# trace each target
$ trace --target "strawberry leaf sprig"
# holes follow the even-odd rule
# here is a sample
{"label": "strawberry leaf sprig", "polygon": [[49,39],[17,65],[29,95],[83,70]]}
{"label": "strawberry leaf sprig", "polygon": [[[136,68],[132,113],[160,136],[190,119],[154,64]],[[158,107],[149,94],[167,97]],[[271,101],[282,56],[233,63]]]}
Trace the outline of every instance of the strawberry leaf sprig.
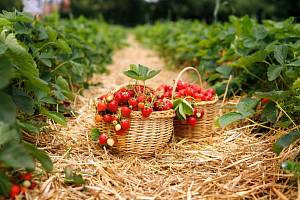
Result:
{"label": "strawberry leaf sprig", "polygon": [[160,73],[161,70],[151,70],[147,67],[140,64],[136,65],[135,64],[131,64],[130,66],[130,70],[124,71],[123,73],[130,78],[134,79],[135,80],[139,80],[144,82],[149,79],[153,78],[155,76]]}

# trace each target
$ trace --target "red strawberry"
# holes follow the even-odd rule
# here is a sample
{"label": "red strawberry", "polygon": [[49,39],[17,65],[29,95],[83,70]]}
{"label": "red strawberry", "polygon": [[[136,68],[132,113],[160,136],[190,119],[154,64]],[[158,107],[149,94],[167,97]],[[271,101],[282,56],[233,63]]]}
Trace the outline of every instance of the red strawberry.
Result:
{"label": "red strawberry", "polygon": [[126,131],[122,129],[118,131],[116,131],[116,133],[117,135],[122,136],[124,135]]}
{"label": "red strawberry", "polygon": [[128,101],[128,104],[133,107],[136,107],[138,105],[138,101],[134,98],[130,98]]}
{"label": "red strawberry", "polygon": [[102,102],[98,102],[97,108],[98,112],[101,112],[106,110],[107,106],[106,104]]}
{"label": "red strawberry", "polygon": [[207,90],[207,93],[209,93],[213,95],[215,94],[215,93],[214,89],[210,88]]}
{"label": "red strawberry", "polygon": [[170,98],[172,94],[171,92],[165,92],[163,96],[165,98]]}
{"label": "red strawberry", "polygon": [[31,181],[31,185],[30,185],[29,189],[34,189],[36,187],[37,183],[35,181]]}
{"label": "red strawberry", "polygon": [[177,90],[179,91],[186,88],[186,87],[189,85],[181,80],[179,80],[177,84]]}
{"label": "red strawberry", "polygon": [[144,102],[146,100],[146,96],[143,94],[142,94],[138,96],[137,99],[138,102]]}
{"label": "red strawberry", "polygon": [[185,89],[185,93],[183,93],[187,96],[193,96],[193,89],[190,87],[188,87]]}
{"label": "red strawberry", "polygon": [[11,188],[10,194],[10,198],[14,199],[21,191],[21,187],[19,185],[15,184],[13,184]]}
{"label": "red strawberry", "polygon": [[143,93],[144,91],[144,87],[142,86],[136,86],[136,91],[139,93]]}
{"label": "red strawberry", "polygon": [[130,89],[132,90],[128,90],[128,92],[131,98],[132,97],[133,97],[135,93],[134,90]]}
{"label": "red strawberry", "polygon": [[115,99],[119,104],[122,100],[122,96],[121,91],[120,93],[119,91],[115,93]]}
{"label": "red strawberry", "polygon": [[103,116],[103,121],[107,123],[110,123],[112,120],[112,116],[108,114],[107,114]]}
{"label": "red strawberry", "polygon": [[118,102],[116,100],[112,100],[109,104],[108,102],[107,108],[108,110],[114,113],[116,113],[118,109]]}
{"label": "red strawberry", "polygon": [[140,102],[139,101],[138,106],[139,109],[143,109],[145,106],[146,105],[142,102]]}
{"label": "red strawberry", "polygon": [[268,98],[262,98],[261,101],[262,104],[266,104],[271,100]]}
{"label": "red strawberry", "polygon": [[201,94],[199,93],[194,93],[193,95],[194,99],[200,100],[199,99],[201,100]]}
{"label": "red strawberry", "polygon": [[166,100],[165,103],[167,107],[167,110],[169,110],[173,108],[173,104],[172,101],[168,100]]}
{"label": "red strawberry", "polygon": [[189,125],[194,126],[195,126],[197,121],[195,117],[188,117],[187,120],[186,120]]}
{"label": "red strawberry", "polygon": [[153,111],[153,109],[149,107],[146,107],[142,109],[142,116],[146,118],[150,116]]}
{"label": "red strawberry", "polygon": [[131,112],[131,108],[130,110],[127,106],[123,106],[121,109],[121,113],[123,117],[129,117]]}
{"label": "red strawberry", "polygon": [[138,111],[138,107],[136,106],[137,107],[133,107],[132,110],[134,111]]}
{"label": "red strawberry", "polygon": [[122,129],[122,130],[126,131],[129,130],[130,126],[130,121],[128,119],[125,119],[121,120],[121,124],[120,122]]}
{"label": "red strawberry", "polygon": [[130,98],[130,94],[127,92],[122,92],[121,95],[121,99],[123,103],[124,101],[124,103],[128,101]]}
{"label": "red strawberry", "polygon": [[111,121],[115,126],[118,122],[118,117],[116,115],[112,115],[111,120]]}
{"label": "red strawberry", "polygon": [[101,134],[99,137],[99,144],[101,145],[105,145],[107,142],[108,136],[105,134]]}
{"label": "red strawberry", "polygon": [[164,103],[162,99],[159,99],[155,101],[154,104],[154,109],[158,111],[164,110],[163,109],[163,105]]}
{"label": "red strawberry", "polygon": [[32,178],[32,173],[28,172],[27,173],[20,175],[19,179],[22,180],[31,180]]}

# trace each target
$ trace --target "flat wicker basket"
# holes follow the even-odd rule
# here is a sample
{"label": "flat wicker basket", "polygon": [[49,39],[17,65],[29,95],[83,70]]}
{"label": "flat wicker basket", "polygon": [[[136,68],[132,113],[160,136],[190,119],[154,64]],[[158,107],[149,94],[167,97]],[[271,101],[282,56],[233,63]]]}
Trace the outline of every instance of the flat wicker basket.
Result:
{"label": "flat wicker basket", "polygon": [[[185,120],[182,120],[174,119],[174,135],[179,138],[186,138],[192,141],[197,141],[212,136],[214,132],[214,123],[216,119],[218,112],[218,105],[217,107],[218,98],[216,94],[214,98],[212,101],[199,101],[195,102],[196,109],[197,108],[201,110],[204,110],[204,115],[202,119],[198,120],[197,121],[196,125],[193,127],[187,124]],[[199,73],[195,68],[191,67],[187,67],[182,70],[178,75],[175,81],[173,89],[172,96],[176,95],[175,94],[175,91],[179,80],[183,73],[189,70],[191,70],[195,72],[199,80],[199,83],[201,87],[203,86],[201,77]]]}
{"label": "flat wicker basket", "polygon": [[[174,110],[170,110],[166,111],[155,111],[147,118],[142,117],[141,111],[132,111],[130,116],[131,126],[124,136],[116,136],[117,141],[114,146],[117,151],[123,153],[130,154],[134,154],[143,157],[149,157],[154,155],[157,151],[162,149],[169,141],[172,135],[174,130],[173,123],[173,119],[175,116]],[[114,132],[114,125],[103,122],[96,124],[101,132]],[[117,92],[123,85],[113,91],[113,93]]]}

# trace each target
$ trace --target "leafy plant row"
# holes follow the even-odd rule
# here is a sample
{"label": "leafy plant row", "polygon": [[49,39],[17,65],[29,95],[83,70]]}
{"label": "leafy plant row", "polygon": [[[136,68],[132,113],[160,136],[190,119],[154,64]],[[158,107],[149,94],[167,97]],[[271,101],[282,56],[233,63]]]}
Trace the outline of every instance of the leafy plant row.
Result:
{"label": "leafy plant row", "polygon": [[[158,51],[160,55],[173,65],[182,67],[188,65],[192,65],[196,67],[202,75],[204,80],[210,83],[216,90],[219,95],[224,93],[228,83],[228,95],[236,94],[247,95],[247,97],[242,99],[236,107],[237,112],[231,112],[224,115],[218,120],[219,125],[223,127],[233,122],[243,119],[253,119],[261,122],[264,126],[268,126],[286,128],[299,125],[300,121],[300,23],[294,23],[293,18],[286,19],[285,21],[278,22],[267,20],[260,23],[246,16],[241,18],[232,16],[227,23],[217,23],[210,25],[205,24],[198,21],[186,21],[157,23],[153,25],[148,25],[137,27],[135,31],[138,40],[150,47]],[[299,136],[299,131],[295,133],[293,132],[279,141],[274,146],[276,152],[280,153],[282,149],[292,142],[295,135]]]}
{"label": "leafy plant row", "polygon": [[53,167],[50,159],[46,153],[38,149],[33,145],[22,140],[22,132],[39,133],[45,125],[45,119],[50,119],[57,123],[66,124],[66,117],[72,109],[70,105],[74,97],[74,93],[87,86],[89,78],[95,73],[104,72],[108,63],[110,63],[113,50],[124,45],[125,31],[119,27],[109,26],[102,20],[94,21],[83,18],[67,20],[59,19],[59,16],[52,16],[41,21],[37,21],[33,17],[17,11],[13,12],[4,11],[0,16],[0,72],[1,76],[0,87],[0,196],[8,196],[13,180],[12,175],[17,170],[33,171],[36,165],[35,160],[39,161],[45,170],[51,171]]}

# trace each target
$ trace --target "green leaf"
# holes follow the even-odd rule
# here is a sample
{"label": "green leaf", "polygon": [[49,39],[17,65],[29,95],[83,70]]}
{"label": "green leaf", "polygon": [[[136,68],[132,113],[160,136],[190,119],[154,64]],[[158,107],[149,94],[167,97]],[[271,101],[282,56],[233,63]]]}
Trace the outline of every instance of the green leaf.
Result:
{"label": "green leaf", "polygon": [[61,124],[62,125],[66,125],[66,118],[60,113],[52,111],[48,111],[44,108],[41,109],[41,114],[45,115],[46,116],[51,119],[57,123]]}
{"label": "green leaf", "polygon": [[139,76],[144,77],[146,77],[148,73],[149,69],[148,67],[138,64],[138,72]]}
{"label": "green leaf", "polygon": [[178,110],[179,114],[178,118],[179,117],[181,119],[187,120],[186,119],[186,115],[183,108],[183,104],[179,104]]}
{"label": "green leaf", "polygon": [[10,24],[12,23],[8,20],[4,18],[0,18],[0,27],[12,25]]}
{"label": "green leaf", "polygon": [[273,144],[273,150],[277,155],[280,154],[283,149],[286,148],[300,138],[300,131],[293,131],[291,132],[290,132],[280,138],[276,141],[277,142]]}
{"label": "green leaf", "polygon": [[35,125],[34,124],[22,121],[23,122],[19,121],[18,120],[18,125],[19,125],[21,129],[23,129],[28,132],[31,133],[39,134],[38,133],[40,132],[40,128]]}
{"label": "green leaf", "polygon": [[268,68],[267,74],[268,78],[268,81],[272,81],[279,77],[281,73],[281,72],[283,69],[283,67],[276,65],[270,65]]}
{"label": "green leaf", "polygon": [[10,81],[14,76],[14,70],[11,62],[8,58],[4,56],[0,56],[0,70],[1,78],[0,85],[0,89],[5,88],[10,82]]}
{"label": "green leaf", "polygon": [[129,71],[124,71],[123,73],[130,78],[137,80],[139,80],[139,76],[135,71],[127,70]]}
{"label": "green leaf", "polygon": [[57,85],[63,90],[70,90],[69,87],[69,85],[67,81],[61,76],[59,76],[56,81],[56,85]]}
{"label": "green leaf", "polygon": [[99,129],[95,128],[93,130],[92,128],[91,135],[92,140],[96,141],[97,140],[99,139],[100,133]]}
{"label": "green leaf", "polygon": [[267,55],[268,55],[267,51],[263,50],[260,50],[248,56],[246,56],[242,57],[235,62],[231,64],[230,65],[230,66],[237,67],[245,66],[246,67],[251,66],[253,63],[260,62],[264,61]]}
{"label": "green leaf", "polygon": [[70,54],[72,53],[72,49],[71,49],[66,41],[62,39],[58,39],[56,43],[57,48],[59,48],[63,53]]}
{"label": "green leaf", "polygon": [[300,164],[299,162],[289,161],[284,161],[281,165],[281,166],[285,172],[289,173],[293,173],[294,175],[298,177],[299,175],[300,177]]}
{"label": "green leaf", "polygon": [[53,41],[52,42],[56,41],[57,37],[57,33],[52,27],[48,26],[45,27],[48,37],[49,41]]}
{"label": "green leaf", "polygon": [[173,102],[173,108],[176,108],[181,102],[182,104],[182,100],[184,99],[179,98],[177,100],[176,98]]}
{"label": "green leaf", "polygon": [[20,141],[20,134],[16,127],[10,124],[8,124],[0,122],[0,146],[11,141]]}
{"label": "green leaf", "polygon": [[0,196],[2,196],[2,195],[6,197],[8,197],[11,190],[12,183],[10,181],[8,177],[5,173],[4,171],[0,171]]}
{"label": "green leaf", "polygon": [[183,110],[186,116],[187,115],[192,115],[193,113],[193,108],[189,102],[184,99],[182,101]]}
{"label": "green leaf", "polygon": [[229,112],[231,113],[227,113],[218,118],[217,122],[218,126],[222,127],[222,128],[232,123],[240,120],[244,118],[243,117],[240,113],[234,112]]}
{"label": "green leaf", "polygon": [[21,144],[14,141],[7,143],[6,144],[2,146],[0,153],[0,161],[6,165],[6,166],[16,168],[24,168],[30,170],[34,170],[35,168],[35,162],[26,150],[24,146]]}
{"label": "green leaf", "polygon": [[268,34],[266,29],[265,29],[263,25],[258,25],[254,27],[254,30],[253,28],[255,38],[258,40],[264,39],[267,35]]}
{"label": "green leaf", "polygon": [[12,33],[8,34],[6,38],[2,31],[0,39],[4,41],[9,50],[9,55],[14,59],[11,61],[17,65],[17,69],[20,71],[23,76],[29,79],[31,79],[35,77],[38,77],[39,73],[36,65],[32,57],[22,45],[20,45],[15,37]]}
{"label": "green leaf", "polygon": [[300,66],[300,59],[297,59],[297,60],[286,65],[291,66]]}
{"label": "green leaf", "polygon": [[161,70],[151,70],[147,75],[147,79],[151,79],[152,78],[161,72]]}
{"label": "green leaf", "polygon": [[14,122],[16,118],[16,106],[13,101],[11,97],[11,96],[8,95],[2,92],[0,92],[0,123],[1,121],[9,124]]}
{"label": "green leaf", "polygon": [[295,89],[300,88],[300,77],[296,79],[293,84],[293,88]]}
{"label": "green leaf", "polygon": [[271,91],[269,92],[255,92],[255,95],[260,98],[268,98],[274,101],[286,99],[290,97],[290,91]]}
{"label": "green leaf", "polygon": [[30,96],[26,95],[18,94],[16,94],[12,96],[14,103],[18,106],[16,107],[25,113],[29,115],[33,115],[35,110],[34,107],[34,103],[33,99]]}
{"label": "green leaf", "polygon": [[274,51],[274,56],[275,58],[278,62],[279,63],[282,65],[284,65],[286,60],[288,51],[288,47],[285,45],[278,45],[280,46],[275,46]]}
{"label": "green leaf", "polygon": [[[7,48],[6,44],[2,43],[0,43],[0,55],[2,55],[6,52]],[[1,60],[2,60],[2,59],[1,58]]]}
{"label": "green leaf", "polygon": [[241,100],[240,101],[237,106],[237,109],[240,114],[242,114],[243,118],[245,118],[251,116],[255,113],[255,109],[259,101],[258,99],[246,98],[245,98]]}
{"label": "green leaf", "polygon": [[53,164],[49,156],[43,151],[36,148],[37,147],[33,145],[28,143],[24,143],[24,146],[26,149],[30,154],[33,157],[39,161],[44,169],[49,172],[53,170]]}
{"label": "green leaf", "polygon": [[226,66],[227,65],[222,65],[218,67],[217,66],[216,71],[227,77],[228,76],[229,76],[232,71],[232,67]]}
{"label": "green leaf", "polygon": [[261,115],[261,119],[266,122],[270,122],[275,123],[277,119],[278,114],[278,110],[275,103],[273,102],[271,102],[267,104],[263,111]]}
{"label": "green leaf", "polygon": [[78,186],[84,184],[85,184],[85,182],[81,174],[78,174],[74,173],[70,167],[66,167],[64,170],[65,174],[65,177],[64,182],[67,184],[73,184]]}

